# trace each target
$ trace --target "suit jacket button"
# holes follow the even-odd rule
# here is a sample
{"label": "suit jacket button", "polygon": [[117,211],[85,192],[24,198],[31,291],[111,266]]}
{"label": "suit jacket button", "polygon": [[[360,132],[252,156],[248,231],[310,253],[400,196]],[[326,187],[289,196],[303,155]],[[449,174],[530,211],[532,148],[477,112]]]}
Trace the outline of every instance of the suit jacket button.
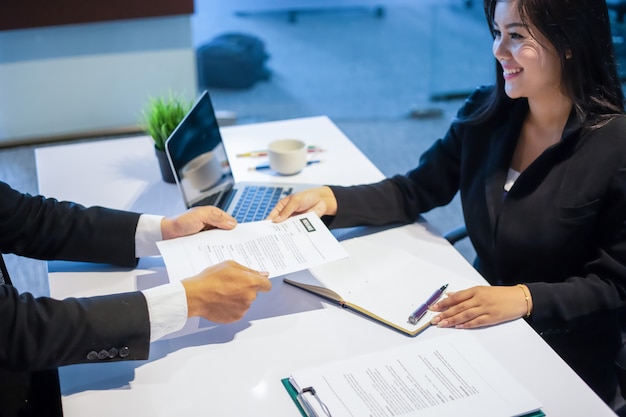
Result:
{"label": "suit jacket button", "polygon": [[108,358],[108,351],[103,349],[104,350],[99,351],[97,355],[98,359],[103,360]]}
{"label": "suit jacket button", "polygon": [[114,347],[108,350],[108,356],[109,358],[113,358],[117,356],[118,354],[118,349]]}
{"label": "suit jacket button", "polygon": [[127,347],[121,347],[119,350],[119,355],[121,358],[125,358],[129,356],[130,352],[130,349]]}
{"label": "suit jacket button", "polygon": [[90,361],[96,360],[98,357],[98,353],[95,351],[90,351],[87,355],[87,359]]}

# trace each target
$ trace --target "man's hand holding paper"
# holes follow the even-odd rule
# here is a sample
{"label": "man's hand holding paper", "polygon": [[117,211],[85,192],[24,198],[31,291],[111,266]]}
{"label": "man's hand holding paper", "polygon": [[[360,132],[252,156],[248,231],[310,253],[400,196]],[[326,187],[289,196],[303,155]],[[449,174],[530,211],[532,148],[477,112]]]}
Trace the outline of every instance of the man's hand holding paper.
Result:
{"label": "man's hand holding paper", "polygon": [[213,230],[157,243],[167,268],[170,281],[180,280],[200,273],[203,269],[227,260],[232,260],[257,271],[267,271],[270,278],[306,269],[311,267],[347,257],[347,253],[315,213],[306,213],[291,218],[281,223],[274,223],[270,221],[264,221],[238,224],[233,230]]}

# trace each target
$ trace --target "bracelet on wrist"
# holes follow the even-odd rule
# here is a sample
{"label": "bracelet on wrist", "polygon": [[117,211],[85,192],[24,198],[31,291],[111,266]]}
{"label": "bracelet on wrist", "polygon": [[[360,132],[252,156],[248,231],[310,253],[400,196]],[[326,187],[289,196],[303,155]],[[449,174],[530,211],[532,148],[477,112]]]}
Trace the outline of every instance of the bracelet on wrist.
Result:
{"label": "bracelet on wrist", "polygon": [[526,287],[525,286],[521,284],[517,284],[517,285],[522,291],[523,292],[526,303],[527,311],[525,316],[523,317],[528,318],[531,314],[530,297]]}

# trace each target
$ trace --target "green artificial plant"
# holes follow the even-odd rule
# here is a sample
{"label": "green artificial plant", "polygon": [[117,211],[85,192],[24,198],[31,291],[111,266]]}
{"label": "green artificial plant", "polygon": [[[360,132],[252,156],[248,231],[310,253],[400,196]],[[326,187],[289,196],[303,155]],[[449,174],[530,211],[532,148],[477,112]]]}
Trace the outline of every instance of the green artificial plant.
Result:
{"label": "green artificial plant", "polygon": [[192,103],[179,95],[170,92],[167,96],[163,96],[150,99],[146,107],[143,111],[143,129],[153,138],[156,149],[163,151],[165,150],[165,143],[167,139],[192,107]]}

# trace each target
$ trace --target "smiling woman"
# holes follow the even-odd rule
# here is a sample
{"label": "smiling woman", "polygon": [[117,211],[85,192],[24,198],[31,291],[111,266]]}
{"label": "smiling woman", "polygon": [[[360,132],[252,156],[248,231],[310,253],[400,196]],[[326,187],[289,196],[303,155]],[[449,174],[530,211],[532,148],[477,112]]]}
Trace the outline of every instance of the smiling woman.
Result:
{"label": "smiling woman", "polygon": [[495,8],[492,32],[494,36],[493,51],[494,55],[502,67],[502,75],[507,96],[514,99],[523,97],[527,98],[531,110],[527,120],[522,129],[511,167],[517,173],[522,172],[544,151],[551,146],[558,143],[572,107],[572,100],[563,89],[561,83],[561,67],[557,51],[539,30],[530,23],[523,23],[517,8],[510,2],[498,2]]}
{"label": "smiling woman", "polygon": [[360,225],[415,221],[423,212],[448,204],[459,191],[468,234],[476,250],[476,267],[491,285],[454,292],[430,308],[440,313],[431,321],[440,327],[473,328],[524,318],[608,404],[614,399],[617,384],[614,360],[621,345],[621,313],[626,306],[626,149],[624,99],[613,55],[608,13],[604,0],[484,0],[484,9],[493,38],[493,52],[497,69],[495,85],[478,88],[466,101],[444,137],[433,144],[419,159],[419,165],[405,175],[398,175],[375,184],[349,187],[322,187],[294,194],[281,201],[269,216],[277,222],[293,214],[316,209],[330,227],[342,228]]}
{"label": "smiling woman", "polygon": [[[613,48],[613,42],[607,7],[605,1],[585,1],[573,2],[562,8],[559,1],[551,3],[544,0],[485,0],[485,11],[487,19],[491,23],[490,29],[494,38],[494,55],[497,41],[496,10],[500,3],[500,10],[504,10],[504,5],[510,4],[511,13],[517,13],[519,21],[540,46],[554,52],[559,63],[560,85],[563,93],[573,98],[574,109],[578,117],[582,119],[589,113],[603,113],[602,109],[609,109],[620,114],[623,110],[623,94],[617,71]],[[494,94],[502,94],[505,82],[502,64],[496,59],[496,81],[499,87]],[[592,33],[586,33],[579,28],[597,27]],[[496,102],[489,106],[498,106]]]}
{"label": "smiling woman", "polygon": [[560,82],[560,63],[556,50],[541,33],[538,29],[531,24],[524,24],[517,10],[511,3],[501,2],[496,5],[492,32],[495,36],[493,47],[494,55],[502,67],[506,93],[510,98],[544,96],[550,99],[556,94],[566,100],[569,108],[571,100],[562,93]]}

